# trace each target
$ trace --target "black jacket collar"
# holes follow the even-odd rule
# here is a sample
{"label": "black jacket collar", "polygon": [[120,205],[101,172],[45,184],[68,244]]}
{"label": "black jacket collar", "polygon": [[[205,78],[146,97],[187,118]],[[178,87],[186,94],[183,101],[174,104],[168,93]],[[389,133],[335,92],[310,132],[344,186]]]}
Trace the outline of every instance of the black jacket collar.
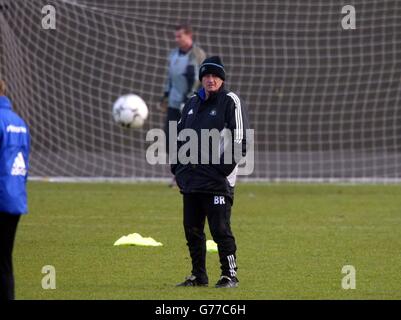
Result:
{"label": "black jacket collar", "polygon": [[217,92],[210,94],[208,99],[206,101],[206,95],[205,90],[206,89],[202,88],[195,94],[200,98],[201,102],[212,101],[214,101],[217,97],[220,94],[225,91],[224,84],[223,84]]}

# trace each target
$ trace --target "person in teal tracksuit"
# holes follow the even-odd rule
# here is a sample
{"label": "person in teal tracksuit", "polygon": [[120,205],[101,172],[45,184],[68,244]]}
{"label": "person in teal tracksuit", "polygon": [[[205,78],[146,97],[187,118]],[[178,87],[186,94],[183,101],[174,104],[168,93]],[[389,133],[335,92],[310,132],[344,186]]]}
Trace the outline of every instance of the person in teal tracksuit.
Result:
{"label": "person in teal tracksuit", "polygon": [[206,57],[205,53],[193,40],[193,32],[191,27],[187,24],[181,24],[175,27],[175,41],[178,46],[169,53],[168,60],[168,71],[164,86],[164,95],[161,101],[162,108],[166,113],[165,131],[166,135],[166,151],[169,152],[169,123],[172,121],[178,121],[181,117],[181,112],[184,105],[189,99],[200,87],[200,82],[198,79],[198,74],[199,66]]}

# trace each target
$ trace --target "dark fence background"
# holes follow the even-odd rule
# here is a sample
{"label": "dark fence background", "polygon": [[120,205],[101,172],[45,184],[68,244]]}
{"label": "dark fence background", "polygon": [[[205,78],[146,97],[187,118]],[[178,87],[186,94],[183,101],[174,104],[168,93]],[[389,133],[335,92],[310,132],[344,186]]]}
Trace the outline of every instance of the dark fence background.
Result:
{"label": "dark fence background", "polygon": [[[164,115],[155,109],[162,92],[168,51],[174,47],[173,36],[174,27],[178,22],[187,21],[193,25],[197,41],[209,55],[219,54],[227,67],[227,86],[240,95],[249,108],[251,124],[255,131],[255,170],[251,178],[274,179],[401,179],[401,1],[387,0],[351,1],[356,9],[356,30],[343,30],[341,26],[341,8],[348,2],[331,0],[232,1],[81,1],[3,0],[0,15],[0,73],[9,83],[9,93],[18,112],[28,121],[32,134],[31,176],[121,177],[156,178],[169,176],[168,167],[148,165],[144,155],[149,142],[145,141],[146,132],[151,128],[162,127]],[[150,117],[142,130],[125,130],[112,123],[111,106],[118,96],[130,92],[140,94],[150,107]],[[56,8],[56,30],[43,30],[41,23],[42,17],[41,8],[50,3]]]}

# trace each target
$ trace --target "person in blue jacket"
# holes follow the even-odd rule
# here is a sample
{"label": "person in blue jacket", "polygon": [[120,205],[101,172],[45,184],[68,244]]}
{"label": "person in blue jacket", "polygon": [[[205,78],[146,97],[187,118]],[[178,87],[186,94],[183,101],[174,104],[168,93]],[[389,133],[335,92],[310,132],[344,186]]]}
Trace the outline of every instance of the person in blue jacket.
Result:
{"label": "person in blue jacket", "polygon": [[20,216],[27,213],[27,198],[26,185],[29,165],[28,164],[30,148],[30,136],[28,128],[25,122],[12,110],[12,106],[9,98],[5,96],[5,85],[4,81],[0,80],[0,300],[12,300],[15,298],[14,289],[14,281],[12,259],[12,254],[15,236]]}

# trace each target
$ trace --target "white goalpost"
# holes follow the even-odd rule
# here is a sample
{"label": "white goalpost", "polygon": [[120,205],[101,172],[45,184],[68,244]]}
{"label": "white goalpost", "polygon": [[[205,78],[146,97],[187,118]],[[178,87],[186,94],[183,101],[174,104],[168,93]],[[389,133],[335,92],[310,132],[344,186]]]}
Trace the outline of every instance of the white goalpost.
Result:
{"label": "white goalpost", "polygon": [[[32,137],[32,147],[30,175],[36,179],[55,181],[153,181],[168,179],[170,175],[168,165],[151,165],[146,162],[146,150],[151,143],[145,140],[147,130],[164,127],[164,115],[156,107],[162,94],[169,50],[174,47],[173,36],[175,24],[182,22],[190,22],[195,32],[195,40],[208,54],[221,56],[227,71],[227,86],[240,95],[248,106],[251,126],[255,131],[255,165],[252,175],[238,178],[243,181],[397,183],[401,181],[401,0],[354,0],[351,5],[355,8],[355,28],[344,29],[342,8],[350,3],[338,0],[199,1],[187,0],[90,0],[0,0],[0,76],[6,80],[15,109],[29,124]],[[111,108],[118,96],[134,92],[145,100],[149,108],[149,117],[142,129],[128,130],[113,123]],[[46,13],[41,11],[46,4],[55,8],[55,28],[42,28]]]}

